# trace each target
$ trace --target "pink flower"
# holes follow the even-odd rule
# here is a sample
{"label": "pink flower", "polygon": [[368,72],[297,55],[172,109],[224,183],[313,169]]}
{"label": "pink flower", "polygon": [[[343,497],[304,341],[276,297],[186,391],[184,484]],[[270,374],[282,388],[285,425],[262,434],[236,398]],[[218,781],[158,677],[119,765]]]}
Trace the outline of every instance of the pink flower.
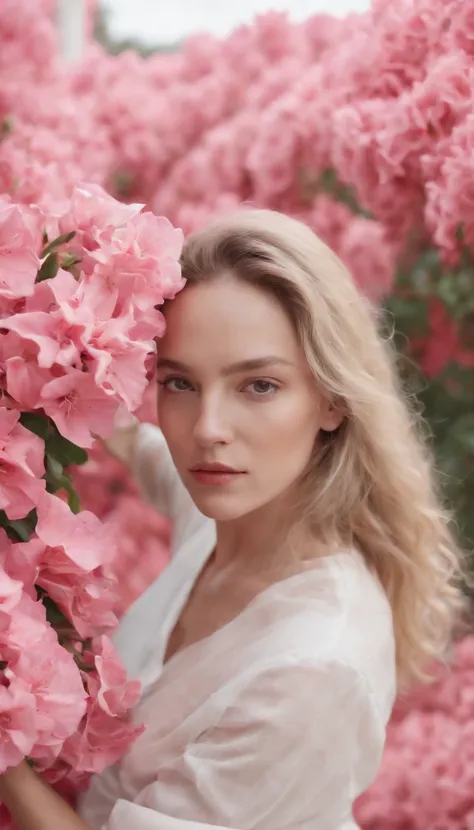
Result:
{"label": "pink flower", "polygon": [[0,295],[7,298],[13,298],[27,296],[33,294],[35,281],[40,264],[39,251],[41,240],[39,223],[31,210],[9,203],[5,198],[0,198]]}
{"label": "pink flower", "polygon": [[22,584],[20,581],[11,579],[0,565],[0,631],[3,631],[9,627],[12,613],[14,609],[19,602],[22,594]]}
{"label": "pink flower", "polygon": [[90,369],[94,374],[96,385],[108,394],[112,394],[123,402],[129,411],[133,411],[141,402],[147,385],[146,372],[146,361],[151,347],[145,342],[137,342],[129,338],[126,333],[130,328],[134,331],[134,321],[128,316],[114,319],[95,332],[88,345],[88,352],[91,357]]}
{"label": "pink flower", "polygon": [[98,261],[90,280],[101,280],[104,291],[109,291],[122,305],[125,300],[131,297],[138,308],[144,311],[173,297],[183,286],[178,259],[180,255],[183,242],[183,234],[181,230],[174,228],[168,220],[148,212],[139,215],[129,221],[125,227],[115,229],[111,234],[107,232],[99,238],[100,249],[94,252],[93,257]]}
{"label": "pink flower", "polygon": [[23,593],[19,602],[15,607],[8,630],[1,634],[0,651],[1,659],[9,661],[9,670],[13,667],[22,653],[48,647],[57,642],[57,636],[47,621],[45,608],[42,603]]}
{"label": "pink flower", "polygon": [[[70,246],[70,250],[76,250],[81,255],[96,250],[99,246],[97,238],[102,231],[106,228],[110,230],[124,225],[141,212],[143,205],[139,204],[124,204],[116,200],[99,185],[90,184],[78,184],[74,189],[66,209],[58,219],[58,229],[60,234],[75,231],[75,236]],[[88,262],[93,265],[92,261],[86,259],[86,267]]]}
{"label": "pink flower", "polygon": [[45,488],[45,481],[39,478],[44,472],[44,446],[42,440],[18,423],[19,412],[0,408],[0,509],[4,509],[10,519],[21,519],[36,506]]}
{"label": "pink flower", "polygon": [[[57,548],[64,552],[71,564],[69,571],[77,572],[90,573],[113,557],[114,551],[108,528],[94,514],[87,511],[81,511],[78,515],[73,514],[67,505],[60,499],[44,491],[43,497],[38,502],[38,519],[36,527],[36,533],[39,539],[50,548]],[[64,561],[61,553],[59,561]]]}
{"label": "pink flower", "polygon": [[57,757],[66,739],[75,732],[86,710],[86,696],[80,673],[70,653],[57,642],[50,641],[40,649],[30,649],[22,652],[14,667],[14,672],[27,686],[35,701],[37,735],[34,746],[29,751],[29,755],[49,764]]}
{"label": "pink flower", "polygon": [[454,0],[450,5],[450,25],[447,36],[452,39],[456,47],[463,49],[469,56],[474,57],[474,9],[470,4],[466,4],[463,0]]}
{"label": "pink flower", "polygon": [[17,314],[1,322],[4,328],[14,332],[21,337],[35,343],[38,347],[38,365],[43,368],[50,368],[55,363],[64,367],[80,365],[80,354],[78,343],[74,343],[74,334],[79,340],[79,335],[62,317],[55,314],[51,315],[38,311]]}
{"label": "pink flower", "polygon": [[89,772],[99,774],[107,767],[117,762],[144,731],[144,727],[135,725],[126,718],[110,716],[97,702],[90,698],[88,702],[87,713],[75,734],[66,740],[61,753],[61,759],[71,766],[77,774]]}
{"label": "pink flower", "polygon": [[36,726],[35,699],[33,695],[25,686],[21,679],[13,679],[8,688],[0,684],[0,774],[10,767],[15,766],[31,751],[37,736]]}
{"label": "pink flower", "polygon": [[44,384],[52,378],[49,370],[43,369],[38,365],[37,348],[33,343],[23,339],[12,331],[0,336],[0,365],[5,377],[8,393],[15,403],[15,409],[27,411],[37,407]]}
{"label": "pink flower", "polygon": [[12,579],[21,581],[23,585],[23,589],[31,598],[36,599],[36,591],[34,586],[38,574],[39,564],[44,548],[43,543],[38,539],[33,537],[30,541],[23,543],[20,542],[16,543],[11,542],[4,530],[0,528],[0,562],[6,572]]}
{"label": "pink flower", "polygon": [[340,252],[342,245],[342,239],[348,225],[353,217],[351,210],[345,205],[333,198],[322,193],[315,199],[307,212],[301,212],[297,217],[310,226],[313,231],[321,237],[323,241],[335,251]]}
{"label": "pink flower", "polygon": [[385,228],[381,224],[363,217],[354,217],[349,222],[344,232],[338,253],[349,268],[356,282],[364,293],[375,303],[379,303],[390,294],[393,287],[396,273],[396,248],[387,240]]}
{"label": "pink flower", "polygon": [[412,160],[420,149],[425,149],[425,134],[422,127],[416,124],[400,124],[400,99],[394,104],[387,100],[369,99],[341,107],[334,113],[333,128],[333,162],[340,179],[355,188],[360,206],[371,212],[376,219],[385,223],[398,241],[403,240],[408,230],[412,232],[419,226],[422,216],[423,193],[422,184],[413,171]]}
{"label": "pink flower", "polygon": [[458,229],[462,228],[465,246],[472,247],[474,243],[474,167],[472,163],[472,156],[474,152],[474,114],[471,114],[455,128],[447,139],[439,145],[437,156],[424,159],[427,169],[427,174],[432,174],[432,180],[427,183],[427,202],[425,214],[427,224],[448,263],[457,263],[460,252],[457,236]]}
{"label": "pink flower", "polygon": [[100,283],[88,282],[83,280],[78,283],[70,273],[60,270],[57,276],[51,283],[50,289],[56,303],[61,316],[71,329],[81,327],[80,331],[82,332],[81,345],[87,345],[87,333],[104,322],[108,322],[112,316],[115,305],[101,289]]}
{"label": "pink flower", "polygon": [[298,99],[287,95],[282,97],[262,119],[256,139],[249,153],[247,164],[255,180],[256,198],[259,203],[287,190],[293,185],[295,177],[295,170],[298,165],[298,154],[300,146],[299,126],[297,117],[299,105]]}
{"label": "pink flower", "polygon": [[85,639],[111,631],[116,628],[118,621],[114,610],[117,606],[118,597],[115,592],[113,581],[104,576],[99,568],[89,573],[85,573],[72,562],[63,548],[57,547],[53,548],[45,547],[36,579],[36,584],[43,588],[70,621],[81,638]]}
{"label": "pink flower", "polygon": [[65,375],[55,378],[47,383],[42,390],[41,403],[46,413],[52,418],[61,434],[77,445],[85,448],[93,446],[93,433],[102,437],[107,437],[112,433],[114,416],[117,408],[117,403],[115,399],[97,387],[94,378],[90,374],[71,368]]}
{"label": "pink flower", "polygon": [[114,717],[126,715],[138,701],[140,692],[140,683],[135,680],[128,680],[125,669],[119,660],[117,653],[111,641],[107,637],[103,636],[94,639],[91,646],[91,651],[94,657],[96,672],[88,675],[88,685],[89,691],[103,711]]}

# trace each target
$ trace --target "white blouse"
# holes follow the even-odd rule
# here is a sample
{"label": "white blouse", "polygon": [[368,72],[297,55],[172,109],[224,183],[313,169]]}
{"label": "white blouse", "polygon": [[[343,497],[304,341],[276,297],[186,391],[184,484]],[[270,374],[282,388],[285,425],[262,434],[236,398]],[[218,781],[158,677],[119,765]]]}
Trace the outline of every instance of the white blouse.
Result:
{"label": "white blouse", "polygon": [[215,633],[179,651],[163,666],[167,641],[203,565],[216,545],[215,523],[198,512],[177,475],[160,430],[152,425],[140,426],[133,470],[147,498],[174,522],[173,557],[165,571],[131,607],[114,639],[130,675],[142,680],[143,694],[133,718],[147,728],[121,762],[94,778],[79,804],[80,815],[96,830],[239,830],[355,830],[351,809],[355,799],[370,785],[379,767],[396,688],[394,646],[391,611],[383,590],[358,553],[350,550],[315,560],[313,569],[275,583],[255,598],[237,617]]}

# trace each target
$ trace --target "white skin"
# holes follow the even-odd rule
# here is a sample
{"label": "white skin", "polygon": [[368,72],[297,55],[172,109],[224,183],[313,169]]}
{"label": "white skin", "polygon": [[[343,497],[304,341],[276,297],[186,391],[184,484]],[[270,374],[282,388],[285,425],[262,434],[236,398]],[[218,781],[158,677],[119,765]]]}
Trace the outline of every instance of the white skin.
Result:
{"label": "white skin", "polygon": [[[311,455],[319,431],[337,429],[342,417],[319,390],[286,312],[272,295],[228,274],[206,282],[187,286],[166,309],[167,334],[158,343],[158,419],[178,471],[199,511],[216,521],[217,548],[200,577],[170,641],[167,657],[182,647],[209,634],[235,616],[263,587],[294,572],[305,558],[319,554],[315,538],[301,541],[301,550],[290,557],[281,545],[286,512]],[[219,462],[245,473],[224,486],[206,486],[196,481],[190,470],[201,463]],[[238,367],[242,362],[262,360],[262,365],[254,368]]]}

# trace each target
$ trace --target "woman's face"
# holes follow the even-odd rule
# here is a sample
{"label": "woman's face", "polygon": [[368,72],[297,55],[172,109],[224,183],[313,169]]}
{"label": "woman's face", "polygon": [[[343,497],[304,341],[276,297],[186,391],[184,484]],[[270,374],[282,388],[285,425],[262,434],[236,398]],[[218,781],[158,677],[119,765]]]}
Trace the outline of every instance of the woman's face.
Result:
{"label": "woman's face", "polygon": [[[336,429],[341,419],[317,390],[315,382],[289,320],[277,301],[269,294],[231,276],[187,286],[166,308],[167,327],[165,337],[158,342],[158,408],[159,422],[182,480],[200,511],[219,522],[237,519],[275,500],[285,499],[307,466],[318,431]],[[230,471],[213,469],[213,465],[225,465]]]}

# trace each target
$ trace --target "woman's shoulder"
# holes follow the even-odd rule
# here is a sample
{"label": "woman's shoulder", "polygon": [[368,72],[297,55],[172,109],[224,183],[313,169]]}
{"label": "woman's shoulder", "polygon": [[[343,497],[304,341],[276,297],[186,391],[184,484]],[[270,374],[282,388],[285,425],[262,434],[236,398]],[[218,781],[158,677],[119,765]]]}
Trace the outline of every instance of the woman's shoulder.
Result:
{"label": "woman's shoulder", "polygon": [[387,597],[376,577],[367,566],[362,555],[350,549],[316,561],[313,566],[298,578],[289,580],[277,587],[275,611],[279,618],[272,630],[272,644],[267,646],[283,671],[299,664],[313,667],[319,671],[331,670],[334,677],[343,670],[360,676],[371,690],[384,722],[389,717],[396,692],[396,663],[392,613]]}

